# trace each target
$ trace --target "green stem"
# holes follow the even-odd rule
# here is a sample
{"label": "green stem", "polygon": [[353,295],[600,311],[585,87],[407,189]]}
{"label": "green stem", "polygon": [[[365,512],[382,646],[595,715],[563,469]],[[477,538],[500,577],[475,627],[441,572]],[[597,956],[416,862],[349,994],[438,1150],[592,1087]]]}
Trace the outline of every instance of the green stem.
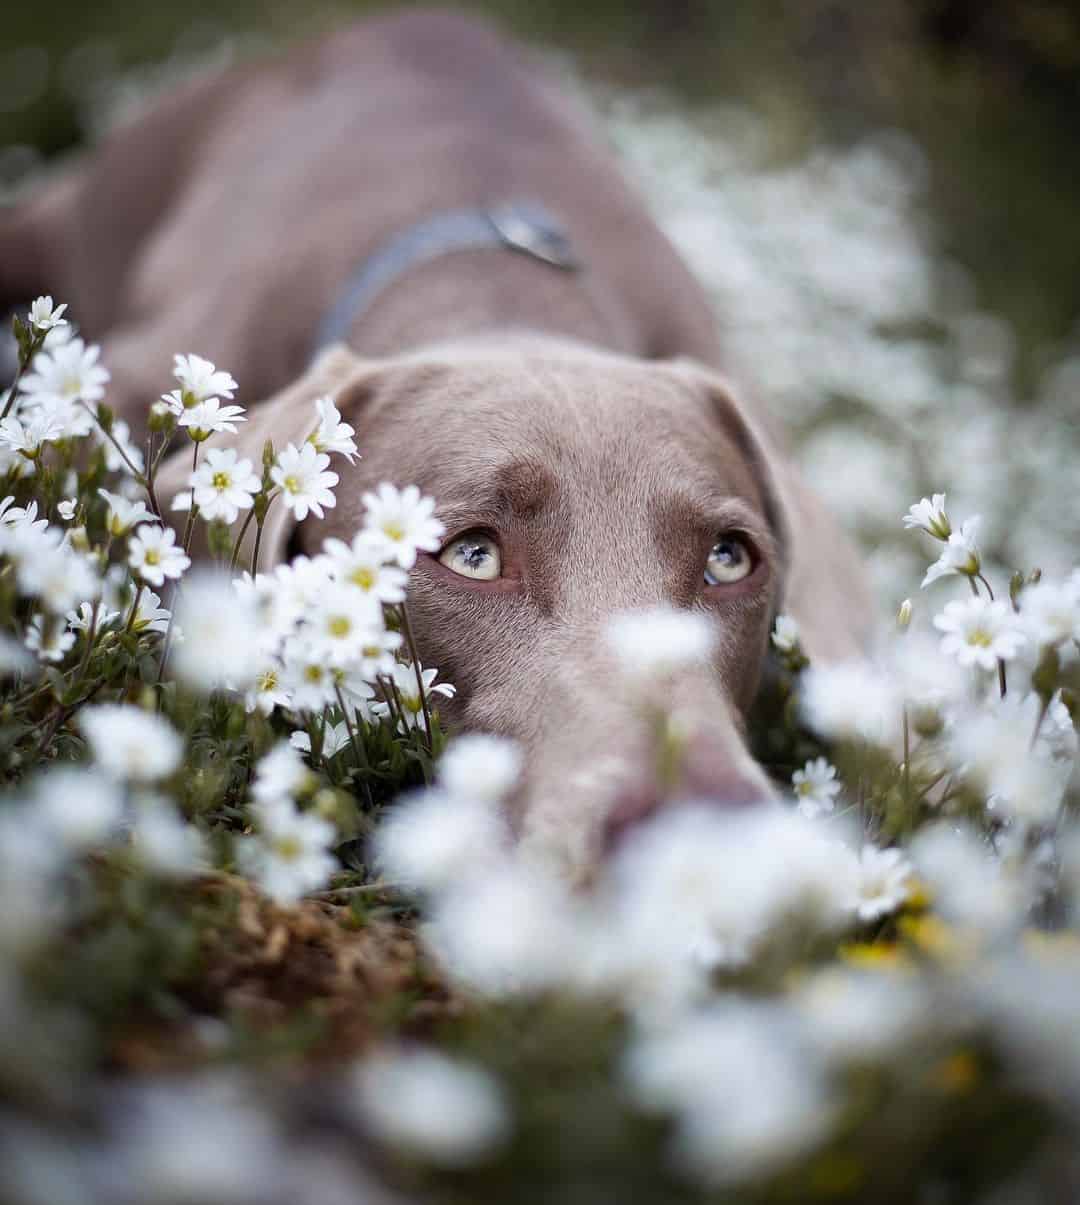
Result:
{"label": "green stem", "polygon": [[229,564],[229,574],[234,574],[239,557],[242,543],[252,520],[254,516],[254,507],[248,511],[236,540]]}
{"label": "green stem", "polygon": [[16,400],[21,380],[36,354],[41,350],[48,332],[38,332],[33,338],[28,352],[25,358],[20,357],[19,363],[15,377],[10,387],[9,395],[0,416],[0,422],[8,416]]}
{"label": "green stem", "polygon": [[358,739],[351,720],[339,685],[335,682],[335,692],[339,706],[343,716],[357,763],[362,774],[361,783],[369,811],[373,809],[373,801],[369,784],[370,766],[361,743]]}
{"label": "green stem", "polygon": [[[198,507],[194,499],[194,486],[190,490],[190,504],[182,543],[185,554],[188,553],[194,526],[198,513]],[[196,441],[194,445],[194,450],[192,466],[192,476],[197,471],[200,447],[200,443]]]}
{"label": "green stem", "polygon": [[422,675],[422,669],[407,612],[406,606],[403,601],[398,606],[403,631],[412,662],[420,697],[422,711],[424,718],[427,747],[430,755],[433,748],[432,726],[426,693]]}

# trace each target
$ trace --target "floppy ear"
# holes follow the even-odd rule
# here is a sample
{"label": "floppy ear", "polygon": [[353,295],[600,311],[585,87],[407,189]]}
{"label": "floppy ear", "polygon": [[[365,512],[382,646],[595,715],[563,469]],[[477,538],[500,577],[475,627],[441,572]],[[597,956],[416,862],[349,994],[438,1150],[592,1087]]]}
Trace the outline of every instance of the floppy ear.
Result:
{"label": "floppy ear", "polygon": [[727,432],[735,437],[756,473],[783,563],[781,589],[776,611],[791,615],[799,625],[803,646],[811,660],[834,662],[859,656],[869,643],[875,612],[862,563],[854,544],[806,484],[785,447],[776,422],[758,405],[750,404],[722,377],[690,360],[673,361],[675,370],[708,393]]}
{"label": "floppy ear", "polygon": [[[236,434],[223,433],[212,437],[204,448],[235,448],[240,457],[250,459],[254,472],[261,476],[264,445],[270,440],[278,453],[290,443],[301,445],[315,426],[314,400],[327,394],[334,399],[347,422],[349,412],[357,406],[374,374],[375,362],[362,360],[341,343],[324,349],[301,378],[274,396],[249,408]],[[157,475],[156,492],[167,522],[182,535],[187,513],[170,510],[173,498],[188,489],[192,465],[192,452],[190,443],[168,457]],[[259,555],[259,569],[264,572],[287,558],[287,549],[297,521],[279,499],[272,504],[264,522]],[[196,523],[191,550],[195,558],[208,556],[206,524]],[[241,548],[239,564],[250,564],[255,538],[255,522],[248,525]],[[247,517],[243,512],[231,528],[234,541]]]}

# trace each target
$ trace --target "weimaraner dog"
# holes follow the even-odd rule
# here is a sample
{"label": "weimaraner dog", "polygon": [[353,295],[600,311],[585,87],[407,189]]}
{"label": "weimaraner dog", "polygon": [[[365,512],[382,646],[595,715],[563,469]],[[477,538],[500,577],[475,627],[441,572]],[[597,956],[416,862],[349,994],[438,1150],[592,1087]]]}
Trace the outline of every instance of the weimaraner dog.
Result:
{"label": "weimaraner dog", "polygon": [[416,484],[436,498],[450,546],[468,536],[469,574],[454,555],[423,556],[410,578],[410,605],[422,657],[459,687],[445,717],[455,726],[512,735],[526,748],[526,780],[514,813],[522,838],[579,867],[587,864],[616,816],[654,803],[643,725],[618,684],[602,632],[614,612],[666,604],[702,612],[716,628],[716,658],[674,681],[667,699],[688,724],[681,793],[744,803],[770,793],[743,740],[743,719],[758,687],[776,613],[794,615],[813,658],[852,656],[864,638],[870,610],[857,559],[845,538],[806,489],[764,413],[717,374],[723,359],[706,296],[625,182],[587,119],[528,55],[477,20],[453,13],[412,10],[363,23],[287,54],[194,83],[162,100],[76,168],[0,219],[0,294],[11,299],[48,288],[67,302],[113,373],[110,402],[137,429],[164,388],[174,352],[197,351],[235,374],[251,419],[232,441],[257,463],[265,439],[300,441],[310,426],[313,398],[330,392],[356,431],[363,458],[342,472],[336,509],[293,530],[283,509],[272,510],[261,567],[359,526],[362,492],[383,480]]}

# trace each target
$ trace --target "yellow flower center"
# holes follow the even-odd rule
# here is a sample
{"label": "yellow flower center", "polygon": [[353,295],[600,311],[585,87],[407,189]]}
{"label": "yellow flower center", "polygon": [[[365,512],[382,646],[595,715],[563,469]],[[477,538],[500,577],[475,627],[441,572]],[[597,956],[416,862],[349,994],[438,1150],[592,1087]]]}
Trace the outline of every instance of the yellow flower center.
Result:
{"label": "yellow flower center", "polygon": [[376,573],[369,567],[360,566],[354,569],[347,579],[353,584],[364,590],[368,590],[372,589],[376,581]]}
{"label": "yellow flower center", "polygon": [[213,487],[218,491],[222,491],[228,488],[231,484],[231,479],[228,473],[224,471],[219,471],[214,473],[212,480]]}
{"label": "yellow flower center", "polygon": [[347,616],[335,616],[328,622],[328,630],[332,636],[341,638],[347,636],[351,629],[351,622]]}
{"label": "yellow flower center", "polygon": [[299,479],[294,475],[290,475],[285,478],[283,483],[286,490],[290,493],[294,494],[299,492],[301,487]]}
{"label": "yellow flower center", "polygon": [[992,636],[983,629],[976,629],[968,634],[968,644],[984,648],[992,647]]}
{"label": "yellow flower center", "polygon": [[391,520],[384,523],[382,529],[389,539],[393,541],[400,541],[404,539],[406,533],[404,527],[400,522]]}
{"label": "yellow flower center", "polygon": [[158,550],[152,548],[147,550],[146,551],[144,557],[145,563],[152,565],[156,565],[160,563],[160,554]]}
{"label": "yellow flower center", "polygon": [[299,840],[294,836],[281,836],[274,841],[273,847],[277,855],[284,860],[290,861],[295,860],[299,857],[302,851],[302,846]]}
{"label": "yellow flower center", "polygon": [[308,682],[315,683],[321,682],[323,677],[323,672],[320,666],[311,664],[305,667],[304,672],[304,677]]}

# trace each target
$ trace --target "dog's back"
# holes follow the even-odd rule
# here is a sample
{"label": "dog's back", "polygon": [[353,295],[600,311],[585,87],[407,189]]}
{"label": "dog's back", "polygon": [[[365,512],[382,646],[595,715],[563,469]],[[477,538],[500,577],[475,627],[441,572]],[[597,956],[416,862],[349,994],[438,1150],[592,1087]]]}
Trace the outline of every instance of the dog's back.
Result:
{"label": "dog's back", "polygon": [[[0,221],[0,262],[11,265],[0,295],[49,288],[68,299],[90,337],[103,338],[115,373],[114,399],[121,411],[141,410],[157,390],[161,368],[176,349],[198,348],[231,367],[252,397],[272,393],[304,371],[313,333],[348,275],[392,235],[434,212],[528,197],[557,214],[586,265],[586,291],[506,257],[495,297],[445,300],[462,315],[490,302],[504,324],[560,331],[647,358],[683,354],[715,362],[714,327],[701,290],[623,181],[584,115],[525,53],[481,22],[453,12],[413,10],[364,23],[272,60],[189,85],[113,136],[76,179],[64,179],[27,207]],[[431,336],[431,320],[408,304],[355,332],[355,350],[386,355]]]}

